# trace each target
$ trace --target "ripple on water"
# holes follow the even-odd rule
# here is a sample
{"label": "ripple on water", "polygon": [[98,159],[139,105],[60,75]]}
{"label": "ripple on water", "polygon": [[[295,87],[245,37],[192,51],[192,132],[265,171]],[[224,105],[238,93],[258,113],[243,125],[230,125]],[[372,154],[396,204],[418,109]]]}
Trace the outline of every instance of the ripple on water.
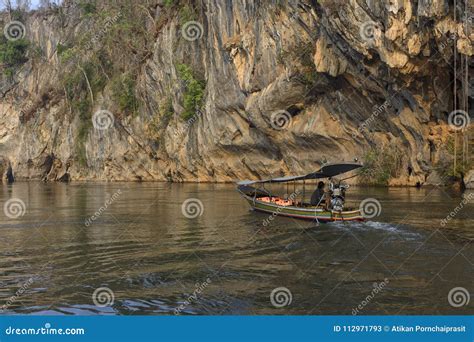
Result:
{"label": "ripple on water", "polygon": [[[372,284],[391,274],[389,289],[377,297],[377,305],[368,305],[364,310],[365,315],[392,312],[427,314],[452,313],[445,299],[450,288],[473,283],[472,264],[457,253],[466,243],[451,239],[446,228],[441,234],[432,234],[439,223],[460,201],[433,196],[421,212],[415,205],[428,194],[423,192],[374,190],[384,207],[381,216],[366,222],[338,222],[318,225],[314,223],[278,217],[264,228],[262,222],[268,215],[251,212],[231,186],[224,185],[102,184],[61,186],[45,185],[51,192],[28,191],[28,185],[18,183],[13,185],[15,196],[23,198],[28,205],[27,215],[14,221],[2,222],[0,226],[0,303],[6,301],[34,274],[34,281],[21,298],[10,307],[8,313],[59,315],[174,314],[174,309],[187,301],[198,284],[210,277],[212,281],[199,297],[184,308],[183,314],[307,314],[311,312],[322,314],[347,313],[370,293]],[[449,229],[459,235],[472,236],[472,210],[465,210],[450,222]],[[293,305],[276,311],[268,299],[272,290],[284,286],[293,293]],[[188,198],[199,198],[204,204],[203,216],[188,220],[181,213],[181,204]],[[83,223],[104,203],[105,195],[120,187],[123,194],[88,228]],[[115,300],[112,306],[101,308],[93,304],[92,295],[98,287],[108,287],[115,293]],[[355,195],[365,199],[372,189],[355,189]],[[432,276],[439,273],[443,280]],[[466,247],[462,254],[470,255]]]}

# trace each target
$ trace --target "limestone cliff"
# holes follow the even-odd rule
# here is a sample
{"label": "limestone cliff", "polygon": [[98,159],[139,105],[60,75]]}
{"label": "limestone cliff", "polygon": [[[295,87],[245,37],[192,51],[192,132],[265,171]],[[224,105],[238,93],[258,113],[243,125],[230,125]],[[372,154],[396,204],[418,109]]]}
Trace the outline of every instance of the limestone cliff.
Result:
{"label": "limestone cliff", "polygon": [[[67,1],[64,6],[27,13],[17,20],[23,24],[29,45],[25,60],[2,74],[0,94],[0,171],[5,175],[9,169],[16,179],[73,180],[126,180],[229,181],[309,172],[327,162],[358,160],[374,164],[384,159],[382,174],[372,175],[392,184],[410,184],[440,181],[434,171],[450,160],[448,144],[454,131],[448,124],[448,116],[453,110],[453,51],[456,44],[458,67],[466,60],[470,68],[473,45],[472,15],[463,1],[457,0],[458,8],[444,0],[332,0],[304,1],[212,0],[190,1],[122,1],[111,3]],[[463,73],[457,82],[458,103],[472,104],[472,97],[462,96]],[[7,27],[14,19],[3,13],[0,26]]]}

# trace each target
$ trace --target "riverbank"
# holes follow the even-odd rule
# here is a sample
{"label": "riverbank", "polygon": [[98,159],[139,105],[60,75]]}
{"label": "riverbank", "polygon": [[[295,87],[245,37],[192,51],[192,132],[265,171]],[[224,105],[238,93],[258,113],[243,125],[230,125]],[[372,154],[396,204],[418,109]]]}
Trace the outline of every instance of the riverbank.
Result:
{"label": "riverbank", "polygon": [[[461,191],[465,189],[474,189],[474,180],[472,172],[464,178],[464,181],[459,180],[446,183],[441,182],[441,180],[434,182],[423,183],[415,178],[411,178],[405,181],[398,179],[390,180],[388,184],[373,184],[359,183],[356,178],[349,179],[345,182],[351,186],[368,187],[401,188],[406,187],[425,188],[442,187]],[[44,183],[74,183],[78,184],[93,183],[99,184],[104,183],[117,183],[121,182],[138,183],[144,182],[147,183],[159,183],[182,184],[234,184],[244,179],[236,179],[231,181],[227,180],[223,181],[211,181],[207,180],[203,181],[178,181],[147,179],[114,179],[110,180],[92,179],[71,179],[69,175],[58,181],[42,180]],[[27,179],[23,178],[15,179],[12,174],[7,177],[6,174],[3,179],[3,184],[12,184],[16,182],[36,182],[41,181],[38,179]],[[316,185],[317,181],[306,180],[306,185]]]}

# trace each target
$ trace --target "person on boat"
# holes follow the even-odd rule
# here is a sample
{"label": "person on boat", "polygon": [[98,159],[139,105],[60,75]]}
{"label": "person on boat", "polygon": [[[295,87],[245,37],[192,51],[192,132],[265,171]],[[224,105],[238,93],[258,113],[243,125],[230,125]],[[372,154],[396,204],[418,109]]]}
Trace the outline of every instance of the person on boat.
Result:
{"label": "person on boat", "polygon": [[311,197],[310,204],[313,206],[315,206],[319,204],[325,204],[324,196],[325,194],[324,189],[325,185],[324,182],[320,181],[318,184],[317,188],[313,193]]}

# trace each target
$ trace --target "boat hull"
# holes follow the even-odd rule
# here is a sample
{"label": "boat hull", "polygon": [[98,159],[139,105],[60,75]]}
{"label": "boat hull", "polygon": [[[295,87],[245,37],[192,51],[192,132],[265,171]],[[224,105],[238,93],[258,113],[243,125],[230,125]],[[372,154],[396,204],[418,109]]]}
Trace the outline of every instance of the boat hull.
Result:
{"label": "boat hull", "polygon": [[258,199],[254,199],[247,196],[244,196],[252,209],[262,212],[277,216],[290,217],[305,220],[322,222],[345,221],[365,221],[360,210],[355,210],[338,212],[334,211],[317,208],[312,209],[310,208],[303,208],[291,206],[282,206],[271,203],[260,201]]}

